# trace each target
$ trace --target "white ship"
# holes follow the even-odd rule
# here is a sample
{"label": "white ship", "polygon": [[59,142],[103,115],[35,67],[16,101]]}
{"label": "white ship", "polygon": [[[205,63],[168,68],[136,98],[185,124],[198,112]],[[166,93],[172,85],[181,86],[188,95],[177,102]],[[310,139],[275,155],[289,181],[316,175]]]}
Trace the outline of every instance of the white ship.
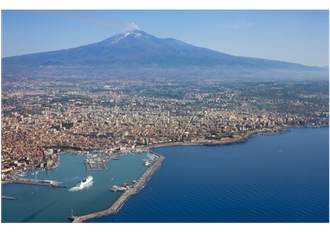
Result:
{"label": "white ship", "polygon": [[82,181],[77,184],[76,183],[76,187],[83,187],[84,186],[93,180],[93,177],[91,176],[87,176],[87,177],[82,180]]}

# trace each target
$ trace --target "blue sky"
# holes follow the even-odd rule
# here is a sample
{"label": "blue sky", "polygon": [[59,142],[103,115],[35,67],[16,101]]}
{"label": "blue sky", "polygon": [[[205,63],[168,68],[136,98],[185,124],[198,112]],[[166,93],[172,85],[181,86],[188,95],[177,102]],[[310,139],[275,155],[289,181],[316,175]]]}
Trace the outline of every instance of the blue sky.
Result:
{"label": "blue sky", "polygon": [[1,21],[2,57],[71,48],[101,41],[118,33],[133,29],[137,27],[147,33],[160,38],[174,38],[193,45],[207,48],[232,55],[262,58],[297,63],[312,66],[327,66],[329,62],[329,10],[166,10],[53,10],[49,11],[33,10],[1,10]]}

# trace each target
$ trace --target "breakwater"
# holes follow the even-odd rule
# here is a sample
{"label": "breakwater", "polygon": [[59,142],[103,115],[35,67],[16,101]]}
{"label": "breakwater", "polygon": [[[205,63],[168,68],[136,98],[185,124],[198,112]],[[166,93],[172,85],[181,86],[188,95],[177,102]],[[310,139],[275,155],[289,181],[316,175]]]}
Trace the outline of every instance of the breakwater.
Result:
{"label": "breakwater", "polygon": [[136,194],[144,187],[152,176],[158,169],[165,158],[165,157],[153,152],[149,151],[149,152],[154,154],[158,156],[157,160],[155,161],[131,188],[123,193],[112,205],[109,209],[99,212],[82,216],[73,216],[69,217],[73,222],[74,223],[79,223],[90,220],[94,218],[96,218],[108,215],[113,214],[119,211],[119,210],[129,198],[131,195]]}
{"label": "breakwater", "polygon": [[68,186],[60,186],[60,184],[64,183],[62,182],[46,180],[39,180],[35,181],[31,180],[32,181],[26,180],[14,180],[10,181],[10,183],[23,184],[34,185],[38,185],[52,187],[66,188]]}
{"label": "breakwater", "polygon": [[13,200],[17,200],[17,198],[9,197],[5,196],[1,196],[1,198],[6,199]]}

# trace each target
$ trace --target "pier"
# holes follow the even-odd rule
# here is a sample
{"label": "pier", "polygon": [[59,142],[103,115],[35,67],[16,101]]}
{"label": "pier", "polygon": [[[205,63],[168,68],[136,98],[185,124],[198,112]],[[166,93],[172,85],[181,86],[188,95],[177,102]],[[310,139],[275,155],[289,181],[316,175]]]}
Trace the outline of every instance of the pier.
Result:
{"label": "pier", "polygon": [[25,180],[22,179],[18,180],[13,180],[9,182],[12,183],[21,184],[36,185],[52,187],[66,188],[68,186],[60,186],[63,182],[54,181],[50,180],[36,180],[38,181],[30,180]]}
{"label": "pier", "polygon": [[13,200],[17,200],[17,198],[9,197],[5,196],[1,196],[1,198],[6,199]]}
{"label": "pier", "polygon": [[153,152],[149,151],[147,151],[158,157],[147,170],[133,186],[124,192],[123,193],[112,205],[109,209],[99,212],[86,215],[82,216],[73,216],[69,217],[73,222],[74,223],[79,223],[90,220],[96,218],[112,214],[117,213],[124,203],[128,200],[131,195],[136,194],[144,187],[152,176],[158,169],[165,158],[165,157]]}

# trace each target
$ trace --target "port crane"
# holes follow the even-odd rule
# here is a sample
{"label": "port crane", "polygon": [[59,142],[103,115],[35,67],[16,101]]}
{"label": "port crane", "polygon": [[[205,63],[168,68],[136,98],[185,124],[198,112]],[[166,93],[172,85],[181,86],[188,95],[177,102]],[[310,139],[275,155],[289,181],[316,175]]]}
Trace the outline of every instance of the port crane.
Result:
{"label": "port crane", "polygon": [[35,182],[37,182],[37,173],[40,171],[37,171],[33,174],[35,174]]}
{"label": "port crane", "polygon": [[27,181],[31,182],[31,180],[30,180],[32,175],[34,175],[34,173],[33,171],[30,175],[29,180]]}
{"label": "port crane", "polygon": [[21,173],[23,174],[19,174],[19,176],[23,177],[23,178],[22,178],[24,182],[24,175],[25,177],[26,175],[26,173]]}

